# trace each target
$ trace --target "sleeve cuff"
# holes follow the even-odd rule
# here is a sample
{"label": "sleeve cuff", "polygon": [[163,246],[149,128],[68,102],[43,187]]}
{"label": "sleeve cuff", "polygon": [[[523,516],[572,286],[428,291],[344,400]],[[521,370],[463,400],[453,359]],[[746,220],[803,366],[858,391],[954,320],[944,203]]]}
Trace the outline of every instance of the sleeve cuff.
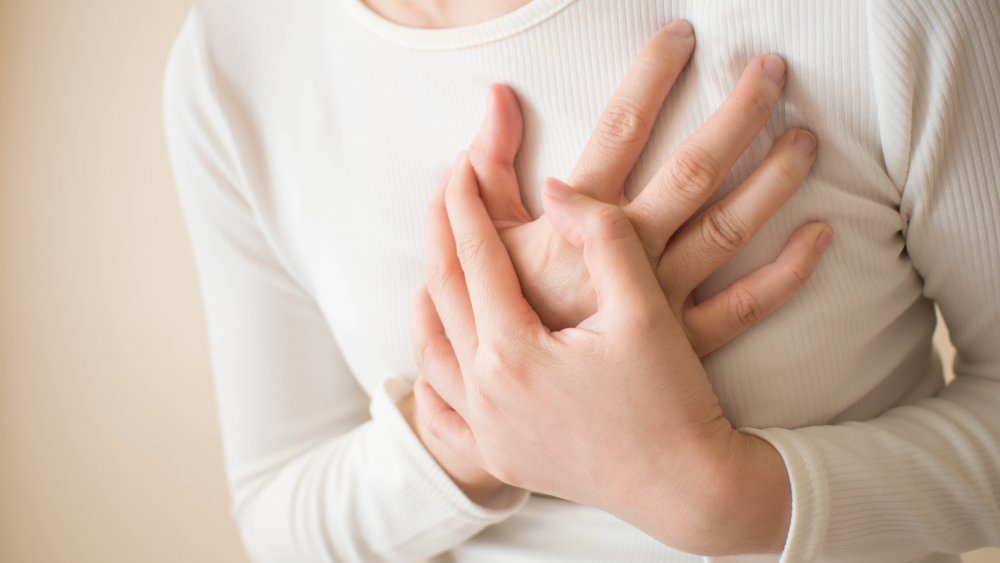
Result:
{"label": "sleeve cuff", "polygon": [[508,487],[496,496],[489,507],[480,505],[472,501],[458,488],[425,448],[402,415],[397,404],[412,391],[412,382],[402,378],[389,378],[379,387],[371,403],[371,414],[390,435],[390,439],[395,442],[397,462],[408,466],[412,476],[419,480],[422,485],[403,492],[404,497],[398,499],[401,504],[400,512],[419,516],[420,520],[433,527],[437,536],[447,535],[457,540],[453,544],[459,543],[489,525],[503,520],[520,509],[528,499],[530,493],[523,489]]}
{"label": "sleeve cuff", "polygon": [[828,528],[830,515],[830,498],[828,478],[820,453],[806,440],[798,436],[792,430],[780,428],[757,429],[748,427],[738,429],[766,440],[779,452],[786,466],[791,487],[792,505],[790,524],[785,545],[779,559],[780,563],[793,563],[814,561],[819,558]]}

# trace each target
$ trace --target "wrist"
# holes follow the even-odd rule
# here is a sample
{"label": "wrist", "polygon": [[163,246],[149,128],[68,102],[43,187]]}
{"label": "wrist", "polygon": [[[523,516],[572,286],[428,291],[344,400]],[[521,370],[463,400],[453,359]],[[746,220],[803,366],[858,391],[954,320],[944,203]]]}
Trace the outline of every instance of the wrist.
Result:
{"label": "wrist", "polygon": [[726,493],[722,503],[717,503],[711,516],[717,526],[717,532],[723,543],[724,554],[769,553],[780,553],[785,545],[791,517],[791,489],[785,464],[777,450],[767,441],[754,435],[733,430],[731,462],[721,469],[720,478],[724,484],[722,488]]}
{"label": "wrist", "polygon": [[643,468],[638,473],[626,475],[620,472],[615,493],[602,508],[629,522],[676,549],[704,555],[717,556],[758,553],[780,553],[785,543],[791,512],[791,494],[786,468],[780,455],[766,440],[737,431],[727,421],[685,449],[670,449],[658,460],[626,465]]}

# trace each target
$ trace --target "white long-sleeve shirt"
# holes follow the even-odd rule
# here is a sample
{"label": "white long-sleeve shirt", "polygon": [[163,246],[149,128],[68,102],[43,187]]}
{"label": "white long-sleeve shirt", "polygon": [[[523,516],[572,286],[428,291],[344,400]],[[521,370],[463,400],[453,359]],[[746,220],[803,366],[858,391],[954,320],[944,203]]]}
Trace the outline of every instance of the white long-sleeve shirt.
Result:
{"label": "white long-sleeve shirt", "polygon": [[[596,509],[512,490],[491,507],[480,507],[463,496],[418,442],[395,406],[417,374],[409,343],[409,306],[422,278],[424,212],[438,175],[471,140],[482,119],[489,83],[505,81],[520,93],[527,133],[517,165],[529,210],[540,213],[539,184],[546,175],[566,177],[596,123],[600,111],[647,38],[666,21],[683,16],[698,34],[695,55],[667,102],[625,190],[633,196],[674,148],[724,100],[752,56],[775,51],[788,60],[788,83],[770,121],[718,192],[723,196],[748,175],[777,137],[789,127],[807,127],[819,136],[819,157],[804,186],[743,251],[698,288],[702,299],[775,257],[794,228],[814,219],[830,222],[836,235],[813,278],[781,310],[704,360],[709,375],[732,424],[772,442],[787,464],[792,490],[792,521],[781,561],[958,561],[950,554],[1000,542],[1000,6],[995,0],[843,0],[831,3],[790,0],[534,0],[519,10],[480,25],[448,30],[410,30],[382,20],[357,0],[207,0],[195,5],[177,39],[166,70],[165,113],[170,152],[203,288],[234,517],[250,554],[258,562],[407,561],[436,556],[457,561],[699,561]],[[958,350],[955,382],[945,387],[941,363],[933,351],[934,302],[940,306]],[[737,560],[777,561],[778,555]]]}

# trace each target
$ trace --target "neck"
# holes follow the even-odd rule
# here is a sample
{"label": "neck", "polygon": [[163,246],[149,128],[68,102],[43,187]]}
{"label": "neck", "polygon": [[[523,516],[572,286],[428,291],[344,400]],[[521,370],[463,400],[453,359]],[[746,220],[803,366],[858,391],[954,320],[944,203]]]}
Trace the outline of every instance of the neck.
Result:
{"label": "neck", "polygon": [[363,0],[366,5],[383,18],[403,26],[428,29],[458,27],[476,24],[499,17],[526,4],[531,0]]}

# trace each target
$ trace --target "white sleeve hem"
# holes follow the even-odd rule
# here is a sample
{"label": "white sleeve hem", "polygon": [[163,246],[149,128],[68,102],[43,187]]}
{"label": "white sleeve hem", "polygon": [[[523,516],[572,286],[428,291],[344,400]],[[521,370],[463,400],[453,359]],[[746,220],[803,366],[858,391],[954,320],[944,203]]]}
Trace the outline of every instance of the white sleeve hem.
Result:
{"label": "white sleeve hem", "polygon": [[792,493],[792,510],[787,538],[780,557],[780,563],[792,563],[813,561],[818,558],[824,542],[830,516],[829,487],[827,476],[820,454],[807,441],[800,438],[791,430],[780,428],[757,429],[740,427],[740,431],[757,436],[769,442],[780,454],[786,466]]}
{"label": "white sleeve hem", "polygon": [[477,523],[492,524],[501,521],[519,510],[531,495],[528,491],[508,486],[497,495],[489,507],[478,504],[468,498],[437,463],[420,441],[398,409],[399,402],[412,392],[412,382],[402,378],[392,378],[385,381],[374,397],[371,406],[372,419],[379,420],[390,432],[415,472],[437,492],[457,514]]}

